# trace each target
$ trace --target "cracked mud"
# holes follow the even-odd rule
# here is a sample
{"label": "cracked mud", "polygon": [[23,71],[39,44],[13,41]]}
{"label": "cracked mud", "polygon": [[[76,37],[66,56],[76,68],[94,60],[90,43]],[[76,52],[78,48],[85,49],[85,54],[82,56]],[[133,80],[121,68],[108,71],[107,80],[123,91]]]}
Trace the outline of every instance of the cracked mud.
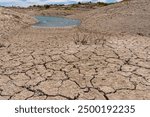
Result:
{"label": "cracked mud", "polygon": [[[70,100],[79,99],[102,99],[106,100],[111,99],[150,99],[150,41],[148,37],[133,36],[127,35],[117,35],[101,34],[89,33],[81,31],[77,28],[67,29],[38,29],[28,28],[24,29],[14,36],[9,39],[10,46],[6,48],[0,48],[0,99],[72,99]],[[83,38],[87,43],[82,43]]]}
{"label": "cracked mud", "polygon": [[0,8],[0,84],[0,100],[4,99],[11,100],[15,99],[28,100],[46,100],[59,99],[63,100],[96,99],[106,100],[115,99],[126,99],[124,100],[133,99],[150,99],[150,29],[149,18],[150,4],[150,0],[130,0],[132,1],[123,2],[99,9],[88,11],[89,13],[85,12],[69,16],[81,19],[82,23],[79,27],[67,28],[38,28],[26,27],[34,22],[31,17],[13,11]]}

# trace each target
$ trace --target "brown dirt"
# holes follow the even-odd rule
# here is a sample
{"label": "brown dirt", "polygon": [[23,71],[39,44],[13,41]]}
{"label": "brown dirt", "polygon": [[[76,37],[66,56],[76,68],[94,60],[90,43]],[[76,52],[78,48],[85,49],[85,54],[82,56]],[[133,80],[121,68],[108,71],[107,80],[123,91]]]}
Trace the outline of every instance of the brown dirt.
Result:
{"label": "brown dirt", "polygon": [[[80,18],[82,22],[81,26],[72,28],[33,28],[29,25],[35,21],[30,17],[30,21],[24,19],[29,16],[20,14],[20,13],[14,18],[15,20],[22,15],[19,21],[24,23],[13,24],[14,20],[10,23],[7,23],[9,30],[16,29],[13,33],[8,31],[7,30],[6,26],[2,28],[4,30],[0,32],[4,37],[1,37],[1,40],[7,39],[8,45],[0,46],[0,99],[48,99],[102,99],[106,100],[111,99],[150,99],[150,40],[149,33],[150,29],[148,19],[150,17],[149,10],[146,5],[149,5],[149,0],[139,1],[141,0],[134,0],[132,1],[124,2],[83,13],[77,14],[73,14],[67,17]],[[4,14],[1,13],[5,9],[0,9],[1,15],[0,19],[4,18]],[[6,20],[1,20],[0,24],[3,25]],[[142,11],[143,7],[148,9]],[[129,11],[133,9],[133,13]],[[125,24],[127,28],[123,28]],[[9,20],[10,16],[6,18]],[[16,25],[19,28],[15,28]],[[132,30],[133,27],[136,30]],[[29,23],[25,22],[29,21]]]}

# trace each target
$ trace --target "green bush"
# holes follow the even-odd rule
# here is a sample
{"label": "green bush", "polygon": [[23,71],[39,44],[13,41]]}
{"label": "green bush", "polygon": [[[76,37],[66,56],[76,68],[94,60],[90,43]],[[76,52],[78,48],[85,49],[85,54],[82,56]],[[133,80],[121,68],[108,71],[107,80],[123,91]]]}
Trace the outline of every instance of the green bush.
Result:
{"label": "green bush", "polygon": [[44,5],[45,10],[46,9],[49,9],[50,7],[50,5]]}

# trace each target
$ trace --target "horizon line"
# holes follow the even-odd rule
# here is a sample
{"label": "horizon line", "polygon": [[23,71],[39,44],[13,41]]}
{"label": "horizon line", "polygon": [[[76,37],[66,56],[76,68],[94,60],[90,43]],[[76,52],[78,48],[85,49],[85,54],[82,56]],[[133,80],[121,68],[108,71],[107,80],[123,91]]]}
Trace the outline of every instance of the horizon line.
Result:
{"label": "horizon line", "polygon": [[107,4],[112,3],[116,3],[119,1],[113,1],[109,2],[107,1],[105,2],[101,1],[103,2],[99,1],[96,2],[92,1],[87,2],[89,1],[85,2],[82,1],[82,2],[71,1],[69,2],[53,2],[42,4],[28,4],[24,5],[26,4],[21,5],[23,4],[19,4],[12,2],[9,3],[5,2],[7,3],[1,2],[0,3],[0,7],[30,7],[36,5],[36,6],[40,5],[38,6],[49,5],[67,5],[65,6],[69,5],[81,3],[106,3]]}

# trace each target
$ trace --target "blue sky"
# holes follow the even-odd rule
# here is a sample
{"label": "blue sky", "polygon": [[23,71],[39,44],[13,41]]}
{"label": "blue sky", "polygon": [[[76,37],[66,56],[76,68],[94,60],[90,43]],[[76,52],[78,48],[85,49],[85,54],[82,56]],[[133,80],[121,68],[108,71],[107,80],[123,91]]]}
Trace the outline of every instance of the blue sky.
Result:
{"label": "blue sky", "polygon": [[0,0],[0,6],[22,6],[26,7],[27,6],[36,4],[37,6],[37,4],[41,5],[46,4],[67,4],[76,3],[80,1],[81,2],[90,2],[88,1],[97,2],[117,2],[122,0]]}

